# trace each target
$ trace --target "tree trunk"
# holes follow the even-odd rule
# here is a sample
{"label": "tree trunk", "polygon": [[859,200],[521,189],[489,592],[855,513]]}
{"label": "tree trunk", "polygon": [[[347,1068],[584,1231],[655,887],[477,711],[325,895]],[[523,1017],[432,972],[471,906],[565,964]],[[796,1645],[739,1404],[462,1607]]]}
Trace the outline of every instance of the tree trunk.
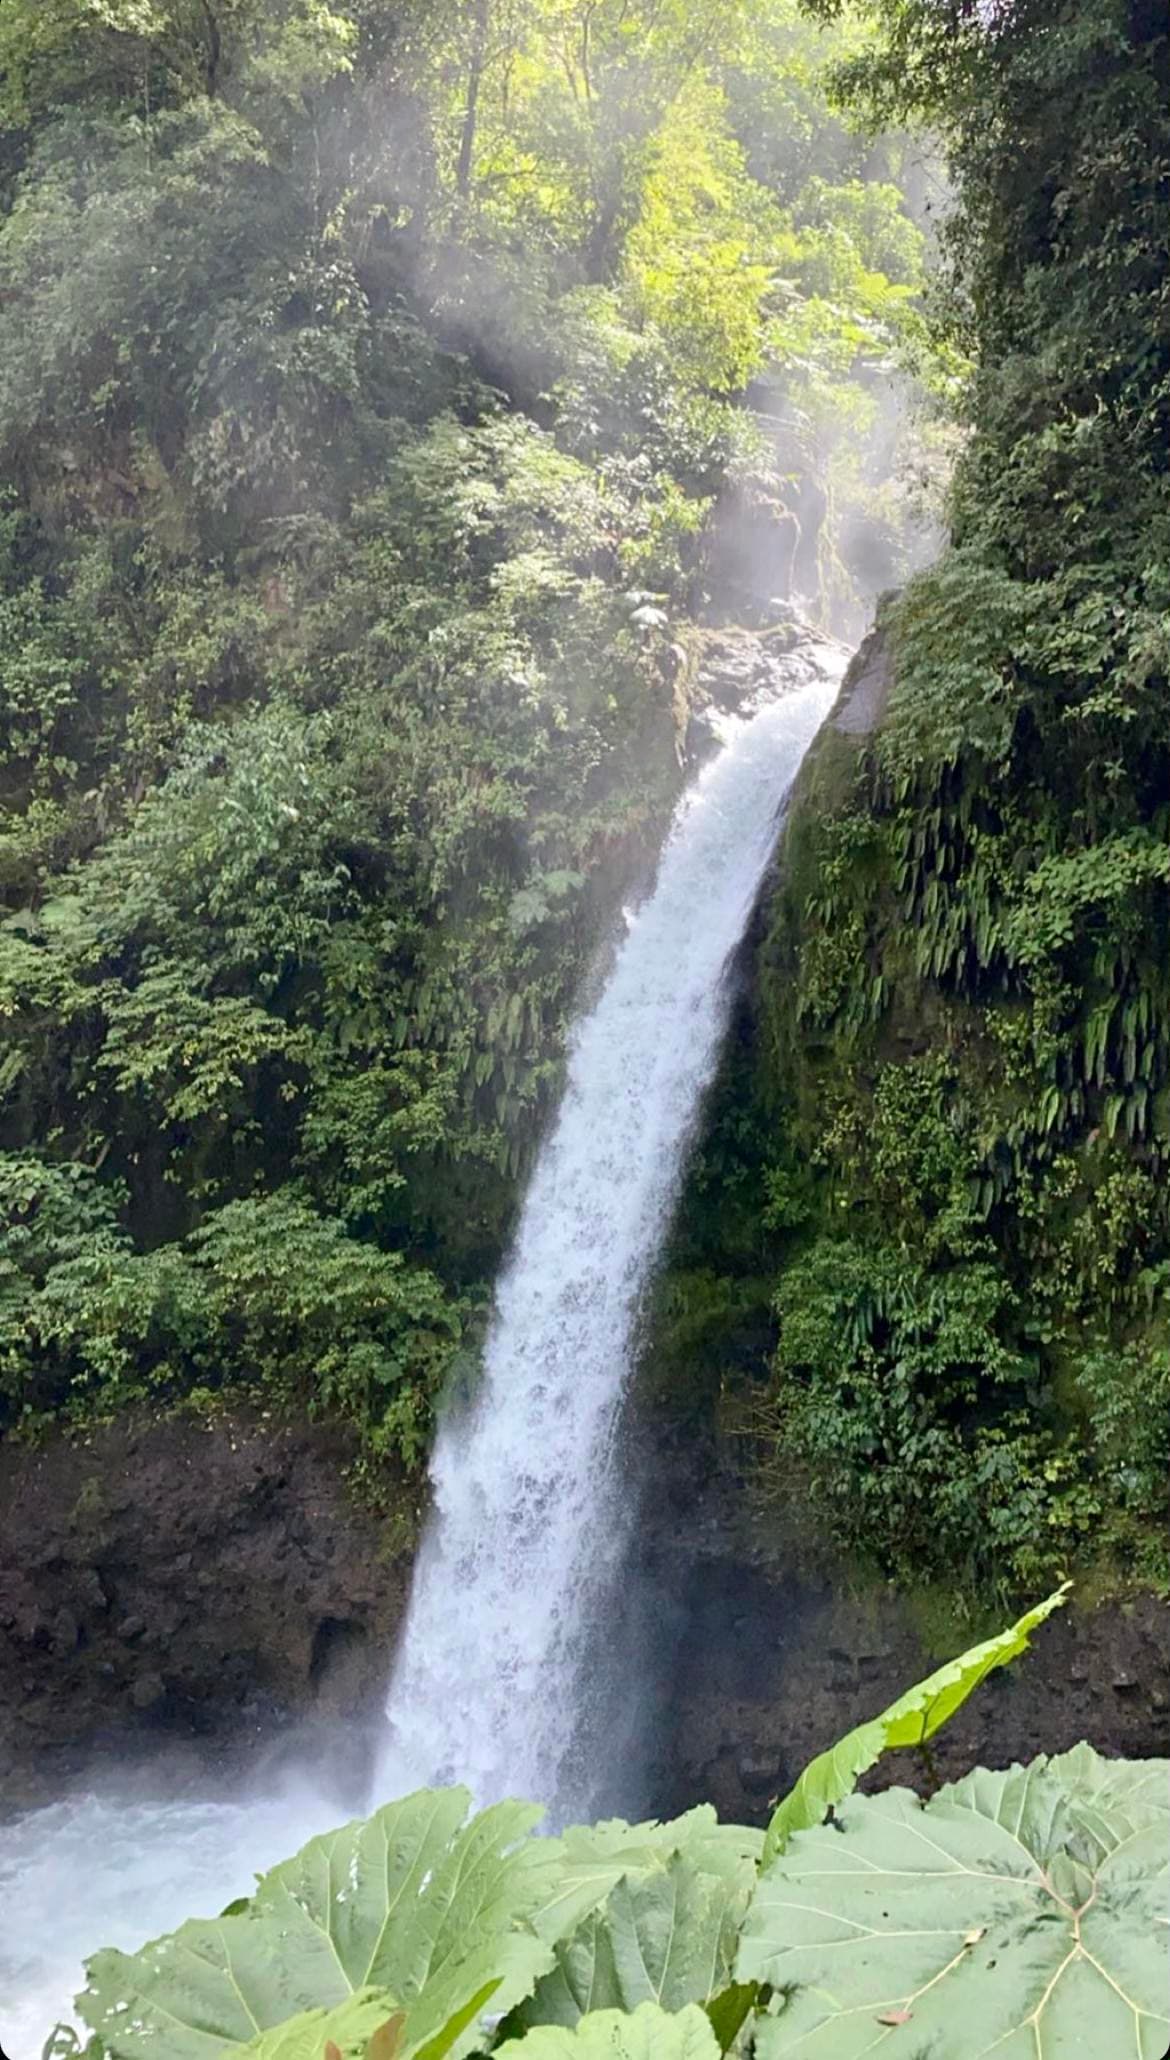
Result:
{"label": "tree trunk", "polygon": [[205,28],[206,48],[204,71],[207,92],[209,97],[215,97],[222,54],[222,44],[218,21],[208,0],[202,0],[202,10]]}
{"label": "tree trunk", "polygon": [[456,185],[459,196],[465,199],[470,191],[480,87],[485,64],[489,14],[489,0],[475,0],[475,9],[466,101],[458,161]]}

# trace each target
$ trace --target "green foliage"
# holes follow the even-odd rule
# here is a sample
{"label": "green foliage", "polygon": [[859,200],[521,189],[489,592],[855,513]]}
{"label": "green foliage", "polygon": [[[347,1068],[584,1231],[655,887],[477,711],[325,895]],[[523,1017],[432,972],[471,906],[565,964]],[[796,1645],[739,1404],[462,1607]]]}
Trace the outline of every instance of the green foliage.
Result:
{"label": "green foliage", "polygon": [[760,1865],[765,1873],[784,1852],[795,1833],[820,1825],[835,1806],[853,1793],[858,1780],[887,1750],[919,1745],[936,1733],[994,1669],[1006,1664],[1028,1648],[1032,1632],[1066,1600],[1066,1586],[1026,1613],[1010,1628],[945,1664],[927,1679],[905,1693],[881,1715],[854,1730],[805,1769],[790,1794],[783,1799],[769,1821]]}
{"label": "green foliage", "polygon": [[840,1541],[863,1551],[877,1540],[885,1557],[912,1577],[959,1568],[968,1577],[986,1565],[1014,1563],[1023,1570],[1032,1551],[1044,1557],[1031,1468],[1042,1447],[1030,1436],[1025,1406],[1031,1366],[1004,1338],[1011,1301],[998,1269],[983,1261],[932,1272],[893,1246],[822,1237],[782,1279],[776,1305],[781,1333],[770,1405],[785,1425],[785,1444],[809,1471],[814,1500]]}
{"label": "green foliage", "polygon": [[32,1428],[58,1412],[75,1421],[144,1399],[174,1400],[190,1388],[207,1395],[233,1382],[322,1414],[332,1412],[356,1426],[370,1458],[394,1455],[412,1465],[425,1455],[433,1405],[460,1335],[458,1311],[431,1272],[348,1236],[339,1222],[321,1217],[290,1186],[269,1197],[228,1202],[183,1241],[138,1253],[117,1222],[113,1195],[76,1166],[60,1170],[25,1156],[0,1157],[0,1201],[7,1253],[0,1265],[0,1394],[15,1422]]}
{"label": "green foliage", "polygon": [[[686,2004],[715,1991],[717,1973],[727,1977],[761,1842],[758,1831],[718,1825],[710,1808],[701,1808],[669,1825],[605,1823],[571,1829],[559,1839],[527,1837],[541,1811],[518,1803],[499,1804],[466,1822],[466,1790],[422,1791],[321,1839],[263,1877],[253,1897],[211,1923],[196,1921],[134,1955],[96,1954],[78,2007],[102,2060],[132,2060],[164,2040],[174,2060],[215,2040],[215,2052],[286,2056],[280,2040],[330,2036],[364,2051],[364,2039],[391,2016],[398,2018],[396,2060],[456,2060],[481,2044],[484,2011],[511,2028],[579,2021],[572,1985],[591,1946],[600,1946],[614,1985],[628,1984],[636,2001],[652,1987]],[[672,1946],[672,1911],[681,1927]]]}
{"label": "green foliage", "polygon": [[730,1985],[740,1927],[756,1870],[746,1857],[733,1874],[703,1872],[685,1851],[674,1852],[657,1871],[622,1876],[601,1907],[556,1947],[556,1967],[538,1981],[531,1997],[513,2016],[516,2029],[555,2023],[572,2030],[591,2012],[610,2008],[630,2012],[651,2001],[669,2010],[713,2002]]}
{"label": "green foliage", "polygon": [[968,430],[951,494],[951,548],[890,603],[860,671],[880,717],[871,737],[828,730],[805,765],[757,960],[756,1079],[741,1079],[740,1122],[757,1133],[726,1181],[738,1211],[750,1189],[776,1287],[771,1379],[748,1392],[762,1481],[788,1497],[798,1481],[840,1546],[900,1581],[956,1576],[967,1592],[1036,1581],[1093,1560],[1103,1581],[1167,1580],[1163,1447],[1170,1128],[1170,746],[1164,562],[1170,549],[1165,463],[1170,375],[1158,314],[1170,253],[1161,180],[1170,145],[1164,29],[1140,8],[1034,0],[1002,17],[971,6],[882,0],[874,39],[851,54],[837,85],[869,114],[918,110],[942,131],[955,192],[930,319],[941,345],[969,368],[956,398]]}
{"label": "green foliage", "polygon": [[[599,2009],[585,2017],[573,2030],[547,2025],[532,2030],[522,2044],[526,2060],[715,2060],[719,2050],[708,2017],[695,2005],[673,2012],[648,2000],[626,2015],[616,2010]],[[498,2050],[515,2056],[518,2048],[513,2041]]]}
{"label": "green foliage", "polygon": [[[1087,1746],[999,1774],[980,1769],[925,1804],[902,1789],[858,1801],[853,1782],[885,1746],[923,1738],[945,1721],[989,1670],[1014,1656],[1062,1596],[1054,1596],[999,1637],[952,1663],[810,1767],[762,1846],[759,1832],[719,1824],[705,1806],[670,1824],[606,1823],[533,1838],[538,1809],[505,1802],[467,1820],[466,1791],[423,1791],[322,1838],[261,1878],[254,1895],[213,1922],[193,1921],[135,1954],[97,1953],[77,2008],[90,2028],[86,2060],[239,2053],[260,2060],[457,2060],[475,2050],[525,2057],[710,2060],[727,2051],[792,2052],[811,2035],[842,2060],[871,2046],[877,2027],[911,2024],[919,2037],[945,2024],[948,2054],[979,2056],[1024,2021],[1048,2060],[1079,2052],[1087,2020],[1102,2051],[1131,2049],[1152,2060],[1166,2027],[1164,1973],[1156,1930],[1166,1922],[1166,1765],[1102,1760]],[[58,2031],[45,2055],[79,2051],[75,2035]]]}
{"label": "green foliage", "polygon": [[1167,1809],[1164,1774],[1159,1763],[1108,1763],[1083,1744],[1070,1753],[1001,1772],[978,1769],[924,1803],[904,1789],[854,1800],[830,1828],[805,1830],[761,1882],[743,1934],[739,1974],[774,1987],[780,2001],[758,2030],[756,2048],[764,2060],[809,2051],[810,2041],[845,2060],[872,2048],[880,2027],[901,2027],[920,2048],[943,2039],[956,2060],[1019,2049],[1057,2058],[1085,2047],[1160,2060],[1169,2022],[1157,1934],[1166,1921]]}
{"label": "green foliage", "polygon": [[363,2060],[373,2050],[376,2055],[375,2035],[397,2020],[386,2016],[387,2004],[383,1991],[360,1991],[337,2008],[300,2012],[295,2019],[261,2034],[235,2051],[249,2055],[251,2060],[319,2060],[333,2048],[345,2060]]}
{"label": "green foliage", "polygon": [[174,2060],[198,2053],[249,2050],[252,2039],[305,2009],[332,2008],[373,1990],[384,2011],[405,2008],[402,2060],[424,2049],[473,2003],[476,2012],[447,2049],[457,2060],[476,2044],[476,2016],[490,2002],[498,2010],[525,1993],[551,1957],[528,1923],[556,1880],[555,1847],[524,1837],[539,1813],[526,1804],[500,1804],[465,1825],[468,1794],[455,1790],[420,1793],[309,1844],[300,1855],[265,1874],[243,1911],[209,1922],[194,1921],[134,1957],[110,1951],[94,1957],[78,2010],[112,2060],[130,2060],[162,2041]]}
{"label": "green foliage", "polygon": [[[732,482],[759,475],[778,502],[822,456],[816,438],[905,328],[922,241],[902,203],[896,142],[867,186],[862,145],[825,102],[822,40],[790,0],[684,6],[422,4],[407,23],[363,0],[10,0],[0,31],[0,1028],[0,1149],[15,1178],[58,1187],[24,1203],[3,1277],[0,1426],[240,1386],[349,1419],[365,1458],[420,1462],[449,1351],[501,1256],[530,1152],[556,1092],[565,1025],[618,897],[643,878],[676,795],[692,679],[690,618],[704,602],[714,511]],[[753,159],[752,94],[798,100],[803,129],[790,166]],[[809,428],[802,455],[778,458],[744,402],[757,374]],[[94,1195],[92,1221],[57,1231],[67,1192]]]}

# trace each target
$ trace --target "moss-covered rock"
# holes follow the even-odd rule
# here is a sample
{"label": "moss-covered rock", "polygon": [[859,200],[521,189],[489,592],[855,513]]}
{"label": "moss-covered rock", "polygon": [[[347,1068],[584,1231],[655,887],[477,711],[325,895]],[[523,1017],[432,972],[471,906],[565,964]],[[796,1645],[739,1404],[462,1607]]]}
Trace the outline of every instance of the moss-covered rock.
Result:
{"label": "moss-covered rock", "polygon": [[[782,1478],[839,1548],[901,1580],[953,1579],[968,1592],[1039,1582],[1071,1564],[1109,1583],[1167,1580],[1164,1514],[1170,1365],[1164,1292],[1170,1245],[1158,1136],[1103,1121],[1101,1104],[1125,1088],[1126,1052],[1108,1046],[1080,1095],[1070,1089],[1086,996],[1067,980],[1056,990],[1025,961],[1007,979],[995,959],[938,957],[931,916],[961,900],[967,881],[945,863],[946,830],[926,827],[919,795],[900,800],[888,777],[880,719],[889,688],[898,720],[898,608],[861,651],[799,779],[753,944],[747,993],[696,1161],[660,1295],[653,1368],[677,1382],[672,1406],[684,1416],[721,1398],[752,1433],[760,1480]],[[866,720],[857,715],[858,686],[869,682]],[[934,813],[945,823],[954,798],[944,791]],[[915,852],[933,853],[925,887]]]}

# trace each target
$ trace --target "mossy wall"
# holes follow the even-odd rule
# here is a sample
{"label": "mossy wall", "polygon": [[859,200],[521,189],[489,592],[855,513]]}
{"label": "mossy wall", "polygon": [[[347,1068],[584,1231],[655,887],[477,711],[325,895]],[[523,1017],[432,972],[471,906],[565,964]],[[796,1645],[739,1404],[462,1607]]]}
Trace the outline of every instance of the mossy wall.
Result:
{"label": "mossy wall", "polygon": [[[756,1485],[802,1503],[820,1540],[903,1582],[955,1582],[969,1595],[1039,1583],[1071,1565],[1097,1585],[1166,1581],[1167,1322],[1163,1283],[1170,1258],[1161,1121],[1126,1123],[1124,1112],[1155,1053],[1110,1038],[1085,1066],[1084,1016],[1099,1006],[1091,987],[1010,979],[997,962],[939,950],[970,887],[979,903],[979,873],[949,862],[950,802],[929,816],[896,796],[882,768],[882,738],[849,721],[856,684],[877,666],[899,701],[897,608],[852,667],[838,710],[804,764],[757,927],[731,1044],[698,1149],[659,1297],[647,1381],[675,1415],[747,1434],[742,1450]],[[960,788],[952,812],[960,826],[972,816]]]}
{"label": "mossy wall", "polygon": [[[761,924],[749,1004],[684,1212],[679,1248],[692,1275],[737,1267],[730,1226],[750,1214],[769,1243],[752,1264],[772,1280],[773,1351],[717,1383],[740,1394],[764,1473],[810,1496],[822,1533],[900,1580],[934,1578],[968,1591],[1035,1583],[1073,1567],[1106,1584],[1170,1579],[1165,1525],[1170,1423],[1170,348],[1164,301],[1170,256],[1170,43],[1164,14],[1107,0],[1036,0],[990,27],[972,26],[955,72],[940,71],[931,111],[947,142],[956,201],[944,234],[937,326],[962,368],[969,438],[954,476],[948,550],[881,613],[881,643],[858,663],[848,703],[805,766]],[[889,53],[861,74],[863,89],[915,98]],[[731,1136],[740,1158],[709,1187],[713,1150]]]}

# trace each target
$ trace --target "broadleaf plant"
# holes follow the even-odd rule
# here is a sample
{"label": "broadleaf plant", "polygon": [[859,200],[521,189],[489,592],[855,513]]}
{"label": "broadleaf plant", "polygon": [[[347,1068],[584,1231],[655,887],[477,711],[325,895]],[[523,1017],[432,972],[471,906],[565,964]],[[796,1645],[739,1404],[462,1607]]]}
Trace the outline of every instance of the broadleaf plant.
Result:
{"label": "broadleaf plant", "polygon": [[[759,1831],[720,1824],[706,1805],[668,1824],[609,1822],[537,1839],[538,1808],[502,1802],[469,1819],[466,1790],[423,1791],[309,1844],[216,1921],[190,1923],[135,1955],[98,1953],[77,2009],[92,2032],[85,2060],[463,2060],[474,2051],[539,2060],[712,2060],[749,2044],[755,2060],[853,2060],[876,2049],[907,2056],[942,2050],[953,2060],[1077,2060],[1086,2051],[1160,2060],[1170,2025],[1165,1968],[1170,1810],[1167,1763],[1105,1761],[1088,1746],[1000,1774],[978,1770],[925,1804],[905,1790],[858,1799],[851,1786],[882,1748],[932,1735],[987,1672],[1025,1647],[1030,1632],[1063,1598],[1062,1590],[1003,1634],[949,1664],[809,1768],[762,1857]],[[80,2053],[76,2037],[61,2030],[44,2054]]]}
{"label": "broadleaf plant", "polygon": [[[551,1843],[527,1837],[542,1813],[519,1802],[495,1805],[465,1824],[469,1799],[464,1789],[419,1792],[310,1843],[262,1878],[254,1896],[238,1914],[190,1923],[132,1956],[106,1951],[93,1958],[77,2010],[115,2060],[165,2052],[168,2060],[205,2060],[208,2053],[247,2049],[262,2034],[308,2010],[336,2007],[371,1989],[384,2000],[383,2019],[400,2006],[408,2014],[399,2060],[430,2049],[430,2060],[449,2053],[457,2060],[475,2045],[478,2014],[487,2001],[504,2010],[528,1993],[553,1956],[524,1921],[545,1899],[559,1861]],[[443,2036],[458,2019],[454,2041]]]}
{"label": "broadleaf plant", "polygon": [[718,2048],[709,2022],[704,2012],[692,2004],[674,2015],[648,2001],[629,2014],[616,2010],[599,2010],[584,2019],[572,2030],[560,2025],[542,2025],[520,2040],[508,2040],[498,2051],[510,2060],[718,2060]]}
{"label": "broadleaf plant", "polygon": [[698,1873],[734,1884],[753,1874],[761,1852],[762,1832],[752,1827],[720,1824],[711,1805],[703,1804],[668,1822],[649,1821],[632,1825],[615,1818],[590,1826],[570,1826],[555,1843],[560,1862],[547,1902],[534,1912],[530,1921],[540,1937],[551,1944],[564,1939],[607,1898],[620,1879],[652,1875],[668,1867],[674,1855],[681,1855]]}
{"label": "broadleaf plant", "polygon": [[989,1673],[1019,1655],[1027,1647],[1032,1632],[1064,1602],[1069,1588],[1067,1583],[1006,1630],[951,1660],[902,1696],[877,1717],[855,1728],[833,1747],[810,1762],[772,1816],[766,1834],[761,1865],[766,1870],[784,1850],[792,1833],[822,1823],[827,1811],[852,1793],[860,1776],[887,1750],[921,1744],[941,1728]]}
{"label": "broadleaf plant", "polygon": [[369,2060],[370,2051],[384,2023],[388,2021],[386,1997],[373,1990],[357,1994],[336,2009],[306,2011],[262,2034],[242,2050],[249,2060],[322,2060],[338,2053],[341,2060]]}
{"label": "broadleaf plant", "polygon": [[905,1789],[854,1799],[833,1825],[797,1832],[787,1850],[762,1877],[743,1932],[739,1977],[770,1984],[777,1997],[755,2031],[757,2060],[858,2060],[863,2053],[946,2054],[960,2060],[1063,2060],[1083,2053],[1162,2060],[1170,2033],[1167,1943],[1170,1859],[1165,1800],[1170,1763],[1109,1764],[1083,1746],[1077,1752],[997,1773],[980,1768],[926,1803]]}
{"label": "broadleaf plant", "polygon": [[516,2030],[544,2022],[573,2027],[589,2013],[611,2008],[629,2011],[650,2000],[670,2010],[713,2001],[732,1984],[740,1928],[754,1885],[755,1871],[748,1862],[737,1878],[704,1873],[682,1853],[675,1852],[663,1867],[623,1876],[602,1905],[556,1947],[556,1967],[539,1980],[533,1995],[513,2016]]}

